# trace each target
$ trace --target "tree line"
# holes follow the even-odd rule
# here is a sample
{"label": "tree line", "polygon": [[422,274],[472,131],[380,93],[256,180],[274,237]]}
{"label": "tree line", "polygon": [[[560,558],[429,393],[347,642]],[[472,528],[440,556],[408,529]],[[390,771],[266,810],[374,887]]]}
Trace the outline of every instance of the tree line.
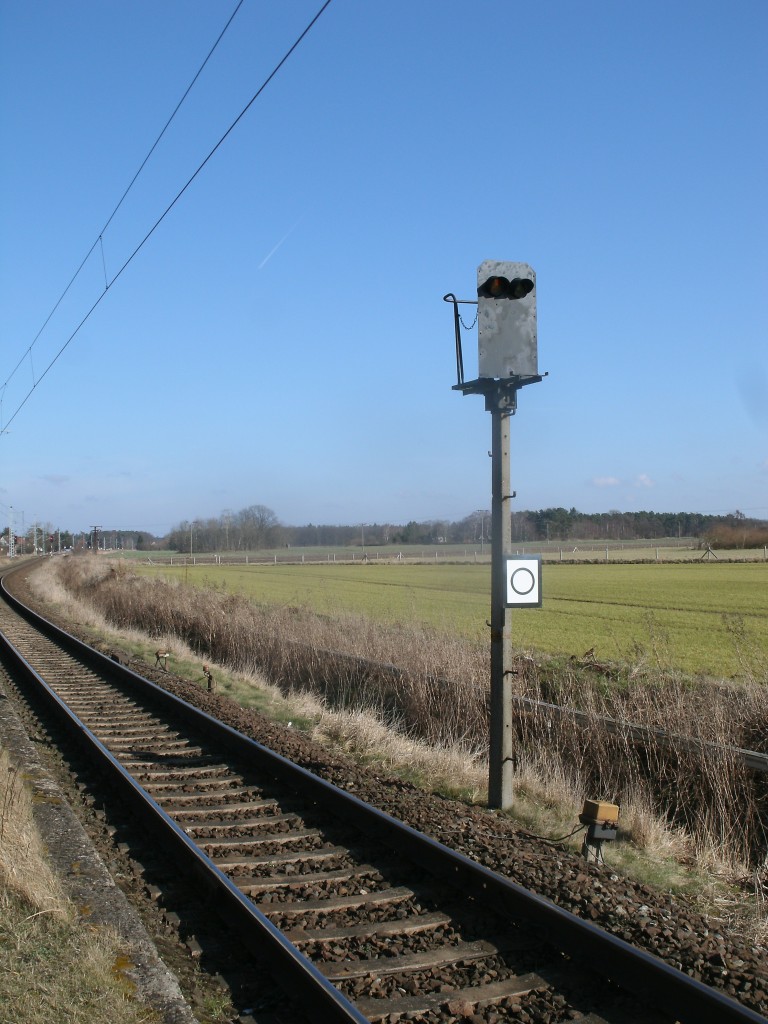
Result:
{"label": "tree line", "polygon": [[[227,510],[217,517],[182,522],[165,538],[158,539],[152,546],[162,546],[182,553],[242,551],[287,547],[371,547],[393,545],[471,544],[481,546],[490,541],[491,515],[489,510],[476,510],[457,521],[433,519],[403,524],[384,523],[284,525],[273,510],[263,505],[253,505],[237,512]],[[738,511],[724,515],[693,513],[624,512],[588,513],[558,507],[512,513],[512,538],[515,543],[542,541],[566,542],[575,540],[618,541],[652,540],[670,538],[692,538],[717,546],[741,547],[762,546],[768,533],[768,522],[747,517]]]}
{"label": "tree line", "polygon": [[[155,536],[147,532],[99,529],[74,533],[43,524],[15,534],[16,553],[39,551],[73,549],[171,550],[186,554],[240,552],[289,547],[358,547],[362,549],[398,545],[464,544],[480,547],[490,542],[491,511],[477,509],[458,521],[432,519],[401,524],[384,523],[284,525],[273,510],[263,505],[252,505],[237,512],[225,510],[219,516],[182,521],[165,536]],[[512,542],[519,544],[534,542],[613,541],[626,542],[672,538],[692,538],[715,548],[754,548],[768,545],[768,521],[750,518],[739,511],[720,516],[697,513],[618,512],[582,513],[574,508],[555,507],[511,514]],[[8,550],[8,527],[0,533],[0,555]]]}

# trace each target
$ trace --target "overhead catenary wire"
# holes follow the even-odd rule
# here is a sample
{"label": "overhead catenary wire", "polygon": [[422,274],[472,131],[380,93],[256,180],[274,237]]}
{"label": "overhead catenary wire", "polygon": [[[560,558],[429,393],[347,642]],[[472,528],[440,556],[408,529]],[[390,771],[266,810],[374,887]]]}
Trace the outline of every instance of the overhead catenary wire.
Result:
{"label": "overhead catenary wire", "polygon": [[[103,236],[166,132],[218,46],[245,0],[239,0],[234,10],[168,119],[103,226],[30,344],[21,357],[0,389],[0,393],[6,388],[27,357],[31,355],[33,348],[91,256],[97,246],[101,245],[102,261],[104,263]],[[104,266],[105,280],[107,276]]]}
{"label": "overhead catenary wire", "polygon": [[[2,428],[1,433],[7,429],[22,410],[38,386],[44,379],[99,305],[112,286],[120,277],[221,146],[258,98],[303,41],[333,0],[326,0],[256,91],[179,191],[114,275],[111,280],[107,280],[103,290],[30,388]],[[98,245],[101,235],[99,235],[88,254]],[[31,345],[18,365],[24,360],[31,350]],[[80,267],[87,261],[87,256]],[[5,383],[0,390],[5,390]]]}

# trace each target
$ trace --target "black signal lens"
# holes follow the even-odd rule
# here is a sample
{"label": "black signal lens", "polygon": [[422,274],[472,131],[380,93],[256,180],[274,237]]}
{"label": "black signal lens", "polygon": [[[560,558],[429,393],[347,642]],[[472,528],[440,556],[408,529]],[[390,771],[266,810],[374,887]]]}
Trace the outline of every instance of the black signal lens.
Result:
{"label": "black signal lens", "polygon": [[483,297],[492,298],[502,298],[506,296],[510,283],[507,278],[500,276],[492,276],[485,281],[482,286],[478,288],[478,295]]}
{"label": "black signal lens", "polygon": [[525,278],[514,278],[509,284],[509,288],[507,293],[509,298],[514,299],[520,299],[525,297],[532,291],[534,286],[532,280]]}
{"label": "black signal lens", "polygon": [[515,278],[511,281],[502,276],[491,276],[478,289],[478,297],[498,299],[506,298],[514,300],[523,298],[531,292],[534,286],[531,280],[524,278]]}

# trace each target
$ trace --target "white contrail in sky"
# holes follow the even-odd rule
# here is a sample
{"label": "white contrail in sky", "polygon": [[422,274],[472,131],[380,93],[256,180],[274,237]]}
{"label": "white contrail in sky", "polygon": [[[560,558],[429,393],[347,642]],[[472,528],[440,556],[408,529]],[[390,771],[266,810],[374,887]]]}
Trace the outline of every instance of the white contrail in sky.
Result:
{"label": "white contrail in sky", "polygon": [[301,221],[297,221],[262,260],[257,269],[262,269],[292,233]]}

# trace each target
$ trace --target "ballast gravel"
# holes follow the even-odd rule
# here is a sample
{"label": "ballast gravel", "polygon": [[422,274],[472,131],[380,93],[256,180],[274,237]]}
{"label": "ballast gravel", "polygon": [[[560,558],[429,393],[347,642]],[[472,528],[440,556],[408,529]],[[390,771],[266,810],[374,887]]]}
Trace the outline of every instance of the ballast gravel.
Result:
{"label": "ballast gravel", "polygon": [[690,910],[672,896],[616,874],[610,867],[588,863],[579,855],[525,834],[502,814],[427,793],[400,779],[362,768],[288,728],[274,724],[256,712],[243,709],[229,699],[162,672],[149,671],[148,676],[173,693],[261,743],[373,805],[581,917],[591,921],[628,942],[645,949],[698,980],[722,990],[765,1016],[768,1012],[768,950],[727,933],[718,922]]}

